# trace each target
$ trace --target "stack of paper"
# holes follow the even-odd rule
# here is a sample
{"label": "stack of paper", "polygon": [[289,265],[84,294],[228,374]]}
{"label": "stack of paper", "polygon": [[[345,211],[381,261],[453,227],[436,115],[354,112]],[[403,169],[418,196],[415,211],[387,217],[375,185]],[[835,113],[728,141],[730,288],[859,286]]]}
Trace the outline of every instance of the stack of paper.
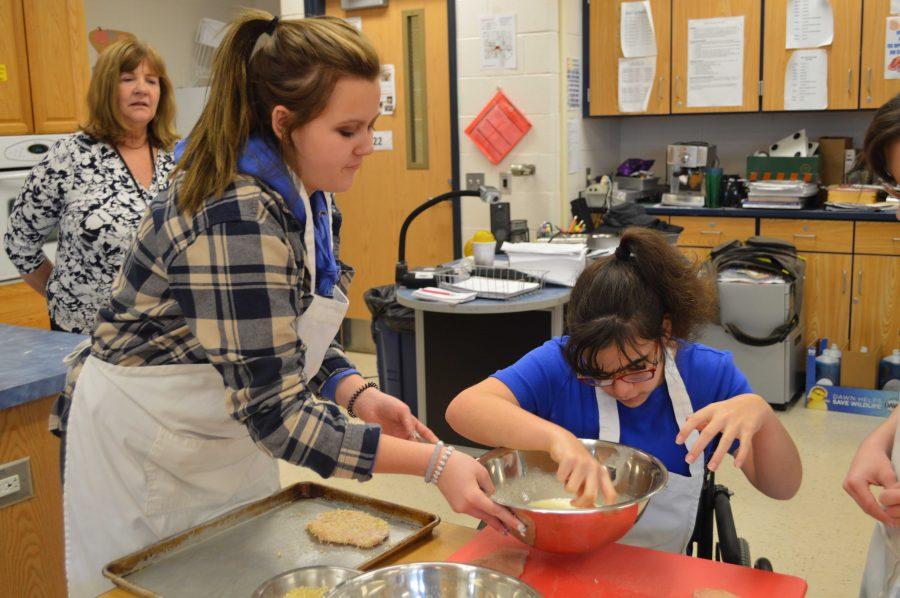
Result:
{"label": "stack of paper", "polygon": [[838,202],[829,202],[824,203],[826,210],[844,210],[870,212],[896,212],[898,209],[898,202],[894,201],[886,201],[869,204],[862,204]]}
{"label": "stack of paper", "polygon": [[510,268],[546,271],[543,279],[548,282],[566,286],[573,286],[576,280],[585,267],[587,249],[586,245],[543,243],[512,243],[504,242],[500,248],[508,255]]}
{"label": "stack of paper", "polygon": [[458,304],[473,300],[476,298],[477,293],[472,291],[464,292],[457,292],[445,289],[434,287],[425,287],[412,292],[413,296],[419,299],[439,302],[451,304]]}
{"label": "stack of paper", "polygon": [[523,280],[514,280],[484,276],[471,276],[469,278],[451,283],[446,283],[447,288],[463,293],[469,292],[481,298],[490,299],[509,299],[538,290],[540,283]]}
{"label": "stack of paper", "polygon": [[742,202],[742,207],[751,208],[802,209],[809,198],[815,196],[818,192],[818,185],[814,183],[808,183],[801,181],[779,180],[771,180],[767,181],[754,181],[749,184],[748,198]]}

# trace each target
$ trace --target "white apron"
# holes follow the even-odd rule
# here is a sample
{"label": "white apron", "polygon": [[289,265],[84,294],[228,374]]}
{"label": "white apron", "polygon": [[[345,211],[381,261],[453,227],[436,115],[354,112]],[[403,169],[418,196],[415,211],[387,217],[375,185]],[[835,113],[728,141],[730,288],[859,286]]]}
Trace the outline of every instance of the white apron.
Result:
{"label": "white apron", "polygon": [[[636,524],[619,542],[625,544],[674,553],[684,553],[693,531],[704,478],[704,460],[701,456],[690,465],[690,477],[669,472],[667,486],[652,498]],[[684,384],[675,364],[675,352],[666,347],[664,374],[679,429],[692,413],[693,409]],[[620,431],[617,401],[597,386],[595,391],[599,412],[600,440],[619,442]],[[694,429],[684,444],[690,451],[700,434]]]}
{"label": "white apron", "polygon": [[[280,487],[276,461],[259,449],[249,436],[247,428],[229,416],[222,377],[210,364],[127,367],[112,365],[92,356],[87,359],[76,385],[67,431],[64,497],[66,573],[70,597],[95,596],[113,587],[102,575],[101,568],[110,561],[238,507],[275,493]],[[317,296],[295,325],[307,351],[303,373],[308,381],[319,371],[325,354],[337,332],[349,305],[346,298],[336,286],[334,300]],[[304,235],[307,252],[306,266],[315,290],[315,250],[313,218],[308,197],[300,185],[299,189],[308,215]]]}
{"label": "white apron", "polygon": [[[867,561],[860,593],[861,598],[897,598],[900,594],[900,529],[887,528],[883,523],[877,521],[870,544]],[[891,458],[896,475],[900,478],[900,425],[895,432]]]}

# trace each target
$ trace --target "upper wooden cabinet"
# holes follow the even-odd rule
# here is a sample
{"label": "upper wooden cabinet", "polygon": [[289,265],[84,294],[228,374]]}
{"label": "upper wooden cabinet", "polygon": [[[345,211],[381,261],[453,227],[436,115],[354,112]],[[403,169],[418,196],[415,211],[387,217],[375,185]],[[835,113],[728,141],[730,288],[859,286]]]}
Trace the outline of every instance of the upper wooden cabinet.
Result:
{"label": "upper wooden cabinet", "polygon": [[27,134],[33,130],[30,85],[28,71],[23,10],[20,0],[0,1],[0,134],[5,135]]}
{"label": "upper wooden cabinet", "polygon": [[[672,16],[672,113],[746,112],[759,110],[759,93],[758,84],[760,57],[762,0],[673,0]],[[744,16],[743,35],[742,103],[734,106],[698,107],[689,107],[687,90],[688,62],[688,38],[690,21],[697,19],[705,19]]]}
{"label": "upper wooden cabinet", "polygon": [[866,0],[863,5],[860,99],[859,108],[878,108],[895,95],[900,92],[900,79],[893,79],[889,80],[884,78],[885,66],[885,50],[886,18],[891,15],[890,8],[891,0]]}
{"label": "upper wooden cabinet", "polygon": [[5,66],[6,82],[0,72],[0,134],[44,134],[65,133],[77,130],[86,116],[86,94],[90,77],[87,53],[87,38],[82,0],[4,0],[0,5],[0,70]]}
{"label": "upper wooden cabinet", "polygon": [[[859,0],[829,0],[833,13],[834,34],[832,44],[823,48],[828,55],[828,110],[856,109],[859,105],[859,65],[862,4]],[[765,11],[763,53],[763,111],[784,111],[785,78],[790,57],[796,50],[786,48],[786,23],[789,0],[765,0]],[[882,41],[884,37],[884,19],[882,19]],[[884,0],[885,7],[890,0]]]}
{"label": "upper wooden cabinet", "polygon": [[[619,59],[623,57],[620,40],[621,6],[624,0],[593,0],[590,4],[590,33],[589,39],[590,65],[590,103],[591,115],[615,115],[624,114],[619,110],[618,95],[618,75]],[[639,114],[669,114],[670,86],[669,78],[670,59],[671,0],[650,0],[657,50],[655,74],[646,111]]]}

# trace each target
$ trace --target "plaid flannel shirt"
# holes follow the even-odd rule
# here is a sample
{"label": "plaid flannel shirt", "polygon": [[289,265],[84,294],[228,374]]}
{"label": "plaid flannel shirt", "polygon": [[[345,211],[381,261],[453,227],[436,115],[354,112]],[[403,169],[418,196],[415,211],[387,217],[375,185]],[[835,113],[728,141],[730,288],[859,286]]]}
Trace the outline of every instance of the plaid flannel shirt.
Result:
{"label": "plaid flannel shirt", "polygon": [[[336,339],[331,343],[319,372],[310,381],[302,374],[306,349],[294,326],[313,298],[302,229],[278,193],[250,176],[236,175],[219,199],[210,200],[192,217],[176,210],[180,176],[152,202],[112,289],[110,303],[99,311],[91,345],[70,368],[66,388],[55,405],[49,427],[64,430],[78,373],[89,353],[111,364],[132,367],[174,364],[211,364],[223,377],[231,416],[246,425],[251,437],[267,454],[314,470],[321,475],[369,479],[380,435],[380,427],[348,421],[335,403],[313,397],[331,377],[353,368]],[[334,205],[333,237],[335,254],[338,258],[340,214]],[[354,271],[342,263],[339,287],[345,292]]]}

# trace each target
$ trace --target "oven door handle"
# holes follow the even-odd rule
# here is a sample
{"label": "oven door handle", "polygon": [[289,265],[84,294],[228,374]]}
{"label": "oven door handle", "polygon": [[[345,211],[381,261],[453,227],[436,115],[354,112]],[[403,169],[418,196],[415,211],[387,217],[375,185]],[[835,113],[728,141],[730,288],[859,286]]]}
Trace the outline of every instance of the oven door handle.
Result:
{"label": "oven door handle", "polygon": [[5,181],[18,179],[25,180],[30,172],[30,168],[25,170],[7,171],[0,171],[0,181]]}

